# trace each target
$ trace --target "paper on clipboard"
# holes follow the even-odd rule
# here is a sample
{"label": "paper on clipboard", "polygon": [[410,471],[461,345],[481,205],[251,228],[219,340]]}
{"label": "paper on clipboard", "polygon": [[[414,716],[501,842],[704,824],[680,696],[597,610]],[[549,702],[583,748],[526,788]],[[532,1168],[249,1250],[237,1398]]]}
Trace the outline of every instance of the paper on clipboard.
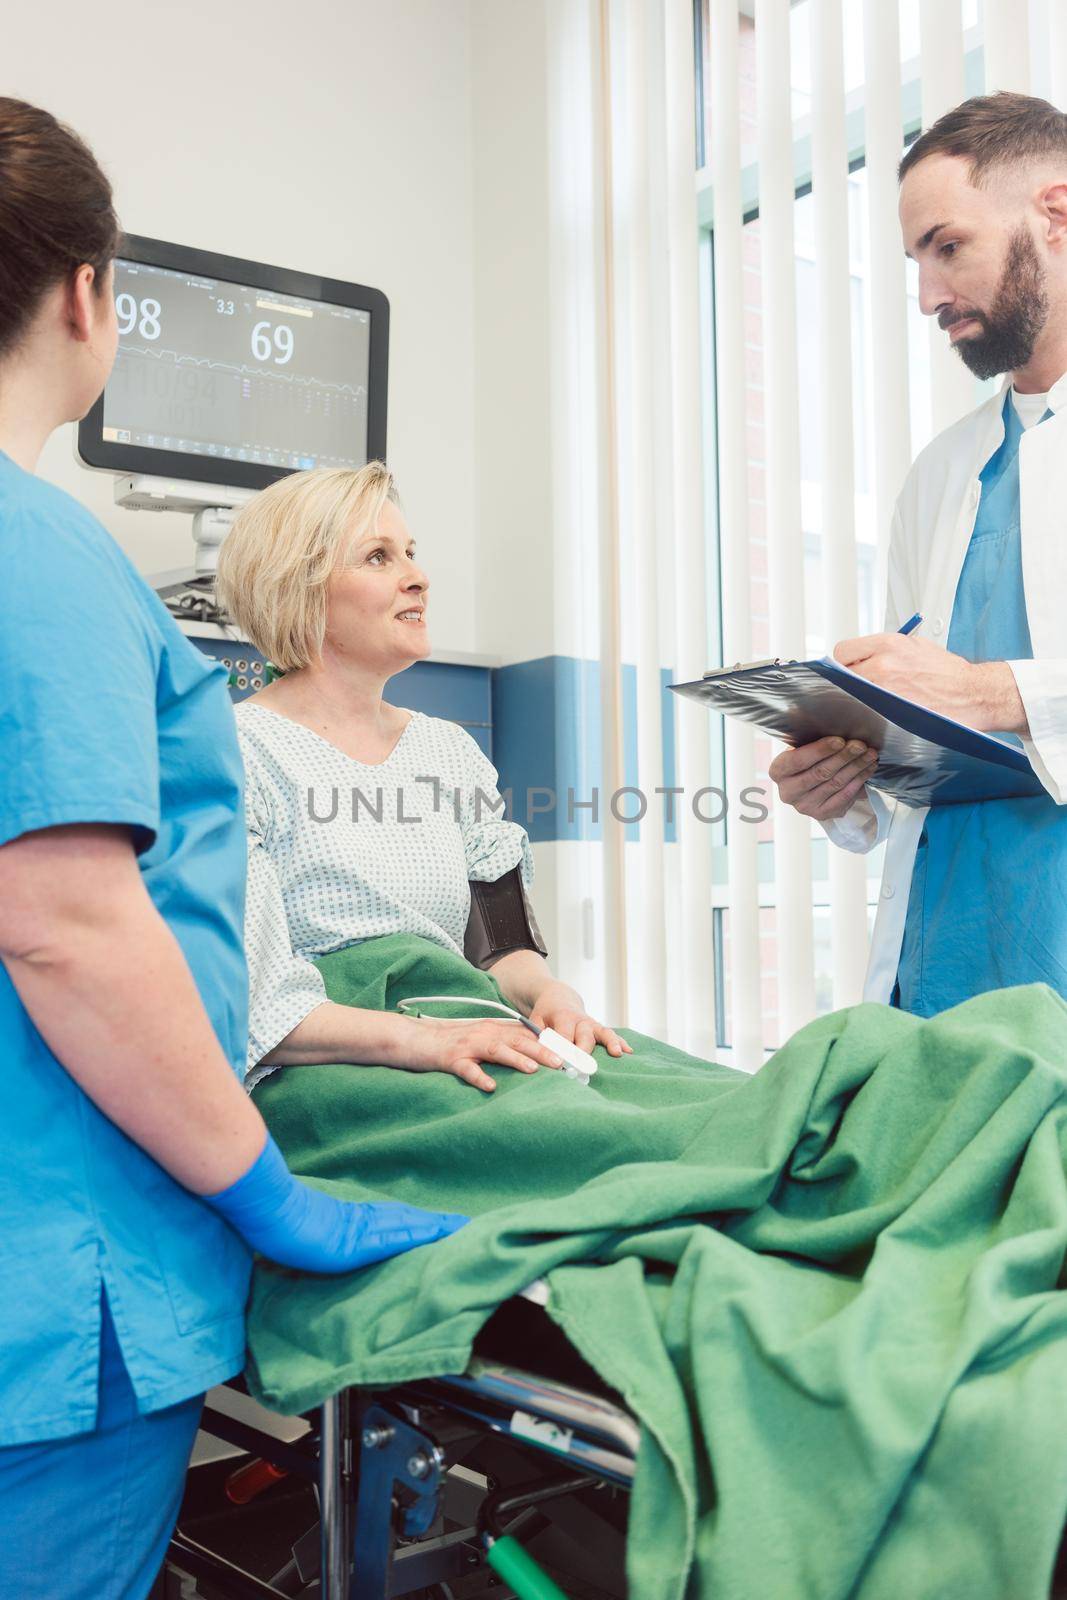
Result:
{"label": "paper on clipboard", "polygon": [[773,660],[709,672],[698,681],[670,686],[675,692],[706,704],[709,708],[754,724],[794,747],[828,735],[861,740],[879,751],[879,765],[868,782],[870,786],[912,806],[1034,796],[1046,793],[1022,749],[933,712],[873,684],[829,658],[802,662]]}

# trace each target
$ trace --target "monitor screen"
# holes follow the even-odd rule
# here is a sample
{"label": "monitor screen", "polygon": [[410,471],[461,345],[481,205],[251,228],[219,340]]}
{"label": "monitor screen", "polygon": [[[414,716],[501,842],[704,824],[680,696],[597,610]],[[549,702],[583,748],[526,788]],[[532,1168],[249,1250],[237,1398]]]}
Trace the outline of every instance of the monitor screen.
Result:
{"label": "monitor screen", "polygon": [[79,452],[88,465],[126,472],[161,474],[242,487],[260,487],[290,471],[320,466],[357,466],[384,454],[385,375],[388,305],[378,291],[129,236],[115,264],[114,289],[119,332],[118,354],[103,396],[79,427]]}

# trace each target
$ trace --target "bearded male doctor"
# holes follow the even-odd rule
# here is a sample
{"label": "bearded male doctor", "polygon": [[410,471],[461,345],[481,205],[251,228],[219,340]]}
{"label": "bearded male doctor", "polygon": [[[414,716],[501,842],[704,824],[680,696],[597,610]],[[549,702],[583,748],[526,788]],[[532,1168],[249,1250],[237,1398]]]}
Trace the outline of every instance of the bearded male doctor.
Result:
{"label": "bearded male doctor", "polygon": [[1008,374],[1000,392],[934,439],[915,461],[896,506],[888,559],[887,631],[920,612],[925,622],[911,637],[891,632],[840,642],[835,657],[868,679],[980,730],[1018,739],[1047,792],[1035,797],[890,811],[866,784],[875,752],[826,738],[778,756],[769,769],[783,800],[820,821],[835,844],[863,853],[889,835],[867,981],[866,996],[927,1016],[988,989],[1043,980],[1067,998],[1067,116],[1042,100],[1003,92],[969,100],[946,114],[911,146],[900,166],[900,217],[905,249],[918,263],[920,309],[937,318],[959,356],[979,379]]}

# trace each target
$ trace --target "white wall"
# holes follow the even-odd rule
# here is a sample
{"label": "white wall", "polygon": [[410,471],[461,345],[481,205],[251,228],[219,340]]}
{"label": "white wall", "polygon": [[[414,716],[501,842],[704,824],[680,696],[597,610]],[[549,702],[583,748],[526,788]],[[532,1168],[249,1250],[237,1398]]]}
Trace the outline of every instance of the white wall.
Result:
{"label": "white wall", "polygon": [[[163,4],[116,0],[94,11],[79,0],[54,0],[5,15],[0,90],[46,106],[85,136],[112,178],[121,218],[130,231],[370,284],[386,291],[392,307],[388,452],[432,582],[432,634],[437,650],[489,652],[508,662],[584,648],[582,616],[595,615],[596,595],[576,591],[569,557],[587,508],[568,486],[561,512],[558,472],[593,457],[586,433],[558,401],[577,331],[574,307],[552,294],[561,252],[574,248],[574,200],[568,189],[570,85],[558,81],[563,0],[324,0]],[[145,574],[185,565],[191,558],[190,518],[121,511],[113,505],[110,475],[89,473],[74,462],[71,429],[63,429],[47,447],[40,470],[92,508]],[[597,878],[588,847],[538,847],[539,904],[550,945],[585,983],[578,933],[581,905]]]}
{"label": "white wall", "polygon": [[[296,7],[279,0],[189,0],[181,5],[115,0],[95,8],[77,0],[53,0],[5,11],[0,91],[42,104],[85,136],[113,180],[121,218],[128,230],[381,287],[392,301],[388,454],[433,581],[433,638],[439,649],[483,649],[475,620],[478,563],[475,544],[474,255],[470,27],[469,0],[304,0]],[[71,430],[65,429],[48,445],[41,472],[91,506],[145,574],[187,564],[192,550],[188,518],[121,511],[113,506],[110,476],[89,473],[73,462]]]}
{"label": "white wall", "polygon": [[[480,624],[485,647],[508,663],[554,654],[588,657],[597,651],[597,583],[587,547],[597,528],[598,422],[589,337],[597,296],[590,148],[589,6],[582,0],[471,0],[474,149],[476,420]],[[535,905],[555,969],[577,985],[594,1011],[603,1006],[602,852],[594,843],[560,841],[535,845]]]}
{"label": "white wall", "polygon": [[471,0],[476,315],[475,326],[477,464],[477,517],[480,555],[479,618],[486,649],[507,662],[534,658],[553,651],[553,536],[550,395],[552,343],[550,323],[548,149],[546,87],[547,16],[540,0]]}

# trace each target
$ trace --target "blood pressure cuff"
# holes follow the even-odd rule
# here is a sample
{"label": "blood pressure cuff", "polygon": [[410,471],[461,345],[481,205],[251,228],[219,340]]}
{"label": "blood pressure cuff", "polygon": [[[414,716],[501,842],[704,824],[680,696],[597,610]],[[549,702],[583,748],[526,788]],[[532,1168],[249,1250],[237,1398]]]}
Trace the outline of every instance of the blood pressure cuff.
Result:
{"label": "blood pressure cuff", "polygon": [[470,881],[471,907],[464,940],[464,955],[471,964],[485,970],[506,954],[522,949],[529,949],[547,957],[547,951],[524,887],[520,868],[516,867],[493,882]]}

